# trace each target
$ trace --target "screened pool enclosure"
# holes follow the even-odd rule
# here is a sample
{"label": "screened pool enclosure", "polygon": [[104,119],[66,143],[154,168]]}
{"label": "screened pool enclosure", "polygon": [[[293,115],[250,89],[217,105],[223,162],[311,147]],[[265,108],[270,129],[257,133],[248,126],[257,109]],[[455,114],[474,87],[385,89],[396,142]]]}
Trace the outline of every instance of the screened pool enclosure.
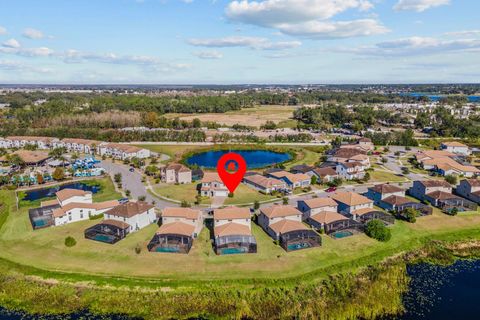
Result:
{"label": "screened pool enclosure", "polygon": [[221,255],[227,254],[250,253],[257,253],[257,245],[255,237],[248,235],[228,235],[226,236],[220,236],[215,238],[215,248],[216,254]]}

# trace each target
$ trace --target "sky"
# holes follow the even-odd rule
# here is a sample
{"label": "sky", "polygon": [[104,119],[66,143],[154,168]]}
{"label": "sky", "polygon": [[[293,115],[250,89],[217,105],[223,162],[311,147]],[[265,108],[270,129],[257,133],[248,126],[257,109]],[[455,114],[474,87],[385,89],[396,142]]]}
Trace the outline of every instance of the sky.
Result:
{"label": "sky", "polygon": [[480,83],[480,1],[474,0],[175,0],[0,0],[0,83],[63,84],[340,84],[373,83]]}

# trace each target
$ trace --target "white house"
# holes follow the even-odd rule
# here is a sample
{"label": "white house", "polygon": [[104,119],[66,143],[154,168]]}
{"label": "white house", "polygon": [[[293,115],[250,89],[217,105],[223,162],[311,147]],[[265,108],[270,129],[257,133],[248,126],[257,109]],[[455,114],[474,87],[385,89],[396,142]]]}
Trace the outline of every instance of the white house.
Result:
{"label": "white house", "polygon": [[452,153],[466,156],[471,154],[471,152],[470,148],[466,145],[459,142],[453,141],[449,141],[451,142],[442,142],[440,148],[447,151]]}
{"label": "white house", "polygon": [[131,145],[126,144],[110,143],[102,143],[99,147],[99,152],[101,156],[110,156],[114,158],[123,160],[127,159],[136,158],[143,159],[147,158],[151,156],[150,150],[141,148]]}
{"label": "white house", "polygon": [[201,181],[201,187],[200,192],[201,196],[212,197],[228,197],[229,191],[223,183],[218,174],[213,172],[205,172],[202,180]]}
{"label": "white house", "polygon": [[171,164],[161,169],[163,170],[161,172],[162,181],[166,183],[173,183],[184,184],[192,182],[192,171],[184,165],[180,164]]}
{"label": "white house", "polygon": [[68,152],[74,152],[88,154],[92,154],[96,153],[98,148],[102,142],[94,140],[66,138],[59,141],[55,141],[53,144],[54,148],[60,147],[64,147]]}
{"label": "white house", "polygon": [[38,149],[47,150],[53,147],[53,143],[59,140],[59,139],[49,137],[27,136],[10,136],[3,139],[5,140],[4,144],[6,144],[8,148],[23,148],[28,145],[35,145]]}
{"label": "white house", "polygon": [[144,228],[149,225],[153,223],[157,220],[155,211],[154,206],[145,202],[140,201],[136,202],[129,202],[119,205],[112,209],[105,212],[104,216],[105,220],[114,220],[124,222],[130,225],[130,229],[129,232],[133,232]]}
{"label": "white house", "polygon": [[362,179],[364,178],[365,174],[365,170],[366,168],[362,163],[358,162],[346,162],[344,163],[338,163],[336,167],[336,172],[339,177],[345,180]]}

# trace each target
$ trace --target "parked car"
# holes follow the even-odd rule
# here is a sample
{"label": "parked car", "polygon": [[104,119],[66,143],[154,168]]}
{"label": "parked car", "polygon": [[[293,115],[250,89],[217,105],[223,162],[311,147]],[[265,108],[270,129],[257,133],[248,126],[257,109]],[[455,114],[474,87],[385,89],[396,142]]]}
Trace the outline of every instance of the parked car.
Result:
{"label": "parked car", "polygon": [[325,191],[329,193],[334,192],[338,189],[335,187],[331,187],[325,190]]}
{"label": "parked car", "polygon": [[136,169],[132,167],[128,170],[131,172],[134,172],[135,170]]}

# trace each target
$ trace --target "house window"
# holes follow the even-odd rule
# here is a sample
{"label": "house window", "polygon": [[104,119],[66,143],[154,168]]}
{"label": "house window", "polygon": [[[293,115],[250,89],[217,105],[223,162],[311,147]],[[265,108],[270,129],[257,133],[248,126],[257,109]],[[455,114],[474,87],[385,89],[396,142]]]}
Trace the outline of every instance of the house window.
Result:
{"label": "house window", "polygon": [[83,219],[83,213],[81,213],[80,216],[81,219]]}

